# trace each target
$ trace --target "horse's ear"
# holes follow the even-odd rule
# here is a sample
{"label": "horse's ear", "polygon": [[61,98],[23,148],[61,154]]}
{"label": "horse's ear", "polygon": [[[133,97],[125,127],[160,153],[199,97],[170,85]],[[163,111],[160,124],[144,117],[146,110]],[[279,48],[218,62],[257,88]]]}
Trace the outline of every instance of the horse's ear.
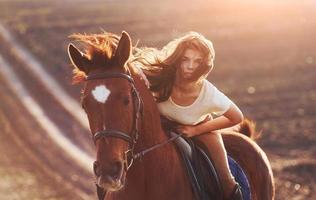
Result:
{"label": "horse's ear", "polygon": [[124,66],[127,61],[129,58],[131,54],[132,46],[131,39],[128,33],[124,31],[123,31],[115,53],[115,58],[120,66]]}
{"label": "horse's ear", "polygon": [[86,74],[88,71],[88,67],[90,63],[90,60],[86,57],[84,53],[83,53],[71,43],[68,46],[68,54],[71,61],[74,66],[76,67],[81,71],[85,72]]}

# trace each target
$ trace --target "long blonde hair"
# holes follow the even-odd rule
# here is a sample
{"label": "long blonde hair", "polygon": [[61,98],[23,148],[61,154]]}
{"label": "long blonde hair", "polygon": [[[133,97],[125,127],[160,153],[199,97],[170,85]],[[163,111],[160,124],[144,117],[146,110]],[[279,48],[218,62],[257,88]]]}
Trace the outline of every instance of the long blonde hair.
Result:
{"label": "long blonde hair", "polygon": [[203,58],[203,62],[199,67],[203,68],[200,75],[200,79],[205,78],[212,69],[214,65],[215,53],[212,42],[199,33],[195,32],[188,32],[183,36],[175,39],[171,41],[160,50],[153,48],[144,47],[142,48],[136,48],[135,61],[141,64],[140,66],[143,70],[147,77],[150,83],[150,90],[153,92],[157,102],[161,102],[167,100],[171,94],[172,89],[175,79],[177,68],[180,66],[182,57],[183,57],[185,50],[189,48],[197,50],[202,54]]}

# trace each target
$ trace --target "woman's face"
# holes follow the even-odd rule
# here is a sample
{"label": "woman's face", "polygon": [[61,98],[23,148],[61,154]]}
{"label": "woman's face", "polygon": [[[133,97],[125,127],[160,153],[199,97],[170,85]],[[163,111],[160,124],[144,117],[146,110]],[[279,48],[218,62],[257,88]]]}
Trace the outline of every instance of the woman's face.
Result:
{"label": "woman's face", "polygon": [[180,78],[180,80],[187,81],[195,81],[199,79],[201,75],[201,69],[202,69],[201,65],[203,61],[203,57],[201,53],[198,51],[194,49],[193,49],[190,48],[186,49],[181,59],[180,66],[177,71],[177,78]]}

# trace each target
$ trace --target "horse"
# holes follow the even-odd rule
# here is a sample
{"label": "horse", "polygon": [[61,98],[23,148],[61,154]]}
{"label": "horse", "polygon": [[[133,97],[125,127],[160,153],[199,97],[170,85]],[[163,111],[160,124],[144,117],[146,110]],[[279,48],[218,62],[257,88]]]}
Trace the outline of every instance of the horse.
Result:
{"label": "horse", "polygon": [[[190,200],[195,199],[186,171],[178,152],[161,126],[160,114],[153,96],[145,84],[131,60],[132,52],[132,43],[129,34],[123,30],[121,36],[106,32],[99,34],[74,34],[70,37],[84,44],[85,51],[82,51],[71,42],[68,46],[68,54],[74,69],[73,83],[83,83],[83,88],[81,94],[81,104],[88,117],[91,132],[96,148],[96,161],[92,164],[98,189],[107,193],[99,194],[99,199],[116,200],[169,200],[173,199]],[[252,200],[269,200],[274,199],[274,186],[272,170],[266,155],[253,139],[255,131],[250,122],[244,121],[237,131],[232,130],[223,130],[223,139],[228,152],[243,168],[250,182]],[[238,131],[243,129],[249,129],[243,133],[250,134],[247,136]],[[156,144],[162,144],[155,148],[151,148]]]}

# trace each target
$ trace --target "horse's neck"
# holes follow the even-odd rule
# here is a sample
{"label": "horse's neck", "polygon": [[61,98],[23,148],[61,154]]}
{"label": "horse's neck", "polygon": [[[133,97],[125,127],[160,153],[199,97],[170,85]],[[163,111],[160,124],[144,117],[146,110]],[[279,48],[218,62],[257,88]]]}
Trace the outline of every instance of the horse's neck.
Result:
{"label": "horse's neck", "polygon": [[[142,99],[144,105],[143,106],[143,111],[144,113],[142,121],[142,132],[141,136],[144,140],[143,143],[156,143],[164,139],[166,139],[166,135],[162,129],[161,124],[160,115],[155,101],[152,94],[149,90],[133,67],[129,64],[129,70],[132,74],[135,84],[136,87]],[[143,144],[146,145],[148,144]]]}
{"label": "horse's neck", "polygon": [[[136,190],[142,190],[146,189],[144,193],[161,196],[163,192],[163,199],[172,199],[168,194],[174,194],[175,191],[181,191],[180,196],[176,197],[176,199],[190,199],[191,194],[190,190],[190,186],[181,161],[177,153],[174,145],[171,143],[159,147],[147,153],[139,160],[135,160],[134,166],[132,168],[129,182],[139,186]],[[168,138],[161,125],[160,115],[156,104],[151,93],[141,81],[138,77],[134,79],[136,86],[140,94],[144,104],[144,114],[142,120],[142,126],[140,136],[135,150],[136,153],[159,143],[165,142]]]}
{"label": "horse's neck", "polygon": [[[167,139],[167,135],[166,134],[163,130],[161,126],[161,124],[160,115],[155,101],[151,93],[146,87],[145,85],[141,83],[138,87],[139,88],[141,97],[144,105],[143,106],[143,116],[141,124],[142,130],[141,129],[142,132],[140,136],[142,141],[142,145],[145,146],[152,145],[163,141]],[[138,79],[136,82],[142,81]]]}

